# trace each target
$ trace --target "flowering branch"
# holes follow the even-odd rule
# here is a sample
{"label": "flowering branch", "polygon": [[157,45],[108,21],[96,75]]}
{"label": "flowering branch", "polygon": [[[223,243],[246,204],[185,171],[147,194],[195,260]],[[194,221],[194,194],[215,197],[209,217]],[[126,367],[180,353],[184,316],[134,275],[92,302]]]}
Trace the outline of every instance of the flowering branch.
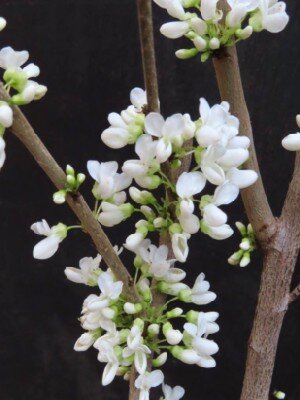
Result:
{"label": "flowering branch", "polygon": [[[97,221],[94,215],[80,193],[67,195],[67,201],[70,207],[76,215],[80,222],[84,231],[90,235],[98,252],[102,255],[105,262],[111,269],[117,278],[123,282],[123,288],[124,294],[128,299],[132,301],[136,300],[136,296],[133,288],[133,281],[129,273],[116,253],[108,238]],[[37,163],[44,171],[50,179],[59,190],[64,188],[66,181],[66,175],[57,163],[34,131],[32,127],[22,112],[18,107],[13,107],[14,118],[13,119],[13,124],[10,129],[13,134],[20,140],[33,156]],[[9,97],[6,91],[1,83],[0,88],[0,99],[8,101]]]}

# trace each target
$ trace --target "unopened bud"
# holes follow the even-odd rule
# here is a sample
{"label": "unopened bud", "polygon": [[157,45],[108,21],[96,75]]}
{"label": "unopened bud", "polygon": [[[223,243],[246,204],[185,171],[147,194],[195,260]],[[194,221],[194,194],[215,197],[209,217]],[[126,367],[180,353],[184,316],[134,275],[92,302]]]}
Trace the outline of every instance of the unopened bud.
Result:
{"label": "unopened bud", "polygon": [[242,241],[239,246],[242,250],[246,251],[250,249],[250,242],[248,238],[243,238]]}
{"label": "unopened bud", "polygon": [[250,256],[249,252],[245,252],[240,262],[240,267],[246,267],[250,262]]}
{"label": "unopened bud", "polygon": [[53,199],[54,203],[59,204],[63,204],[66,200],[66,196],[67,194],[65,190],[63,189],[58,191],[53,194]]}
{"label": "unopened bud", "polygon": [[167,352],[163,352],[163,353],[159,355],[156,359],[153,359],[152,363],[153,367],[158,368],[165,364],[167,360]]}
{"label": "unopened bud", "polygon": [[77,176],[77,183],[80,185],[85,181],[86,177],[86,175],[82,173],[79,173]]}
{"label": "unopened bud", "polygon": [[280,391],[274,391],[273,394],[275,398],[280,400],[285,399],[286,396],[284,392]]}
{"label": "unopened bud", "polygon": [[220,47],[220,42],[218,38],[213,38],[209,41],[209,45],[210,49],[215,50],[219,49]]}
{"label": "unopened bud", "polygon": [[160,328],[159,324],[152,324],[150,325],[149,325],[147,329],[148,333],[148,334],[150,337],[154,337],[158,335],[160,330]]}
{"label": "unopened bud", "polygon": [[126,302],[124,305],[124,311],[128,314],[134,314],[138,313],[142,311],[142,305],[139,303],[133,304],[135,303]]}
{"label": "unopened bud", "polygon": [[181,49],[175,52],[176,57],[180,59],[187,59],[195,56],[199,53],[198,49],[194,48],[190,48],[192,49]]}
{"label": "unopened bud", "polygon": [[178,307],[176,308],[175,308],[167,312],[167,318],[175,318],[181,315],[182,315],[183,311],[184,310]]}

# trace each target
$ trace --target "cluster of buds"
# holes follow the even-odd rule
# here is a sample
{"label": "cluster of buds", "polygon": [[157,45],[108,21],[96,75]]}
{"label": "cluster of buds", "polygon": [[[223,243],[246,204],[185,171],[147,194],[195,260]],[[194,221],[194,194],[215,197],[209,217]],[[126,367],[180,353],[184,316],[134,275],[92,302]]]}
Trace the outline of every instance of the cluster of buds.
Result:
{"label": "cluster of buds", "polygon": [[251,259],[251,254],[256,248],[256,244],[255,235],[251,223],[247,227],[240,222],[236,222],[236,226],[240,233],[242,237],[242,239],[239,246],[239,250],[231,255],[228,260],[228,263],[232,265],[238,265],[241,267],[246,267],[250,263]]}
{"label": "cluster of buds", "polygon": [[176,55],[179,58],[184,59],[192,57],[200,53],[202,61],[206,61],[214,52],[222,47],[230,46],[241,40],[244,40],[250,37],[254,31],[259,32],[265,29],[272,33],[277,33],[283,30],[288,22],[289,18],[285,10],[286,6],[283,1],[273,0],[226,0],[227,6],[222,10],[221,5],[219,0],[154,0],[158,5],[166,10],[170,16],[179,20],[177,21],[165,23],[161,28],[161,33],[169,38],[174,39],[184,36],[189,39],[193,44],[193,48],[177,50]]}
{"label": "cluster of buds", "polygon": [[53,194],[53,201],[57,204],[62,204],[66,201],[66,197],[68,193],[76,193],[81,185],[85,180],[86,179],[86,175],[82,173],[80,173],[76,174],[74,169],[71,165],[67,165],[66,170],[66,175],[67,175],[66,179],[65,188],[61,189]]}

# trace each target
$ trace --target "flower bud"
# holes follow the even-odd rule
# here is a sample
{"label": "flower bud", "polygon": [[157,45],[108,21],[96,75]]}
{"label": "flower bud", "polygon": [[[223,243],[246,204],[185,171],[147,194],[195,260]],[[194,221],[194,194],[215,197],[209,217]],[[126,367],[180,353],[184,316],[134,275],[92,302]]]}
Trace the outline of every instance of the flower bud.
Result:
{"label": "flower bud", "polygon": [[169,233],[172,235],[177,233],[181,233],[182,232],[182,228],[181,228],[180,224],[176,223],[172,223],[174,224],[170,225],[169,229]]}
{"label": "flower bud", "polygon": [[246,251],[249,250],[251,245],[249,239],[247,238],[243,238],[242,241],[239,246],[242,250]]}
{"label": "flower bud", "polygon": [[130,187],[129,192],[131,197],[136,203],[145,205],[148,204],[155,202],[155,199],[153,195],[149,191],[143,190],[142,191],[134,187]]}
{"label": "flower bud", "polygon": [[300,115],[299,113],[296,117],[296,122],[299,128],[300,128]]}
{"label": "flower bud", "polygon": [[73,167],[72,166],[68,164],[66,167],[66,174],[69,175],[73,175],[73,176],[75,175],[75,171]]}
{"label": "flower bud", "polygon": [[184,302],[189,302],[191,298],[192,292],[192,290],[188,288],[188,289],[181,290],[178,294],[178,296],[179,300],[180,300]]}
{"label": "flower bud", "polygon": [[275,398],[280,400],[285,399],[286,396],[284,392],[280,391],[274,391],[273,394]]}
{"label": "flower bud", "polygon": [[237,228],[241,234],[243,236],[247,234],[246,226],[242,223],[238,221],[235,224]]}
{"label": "flower bud", "polygon": [[187,59],[191,58],[195,56],[199,53],[199,50],[195,48],[190,48],[192,49],[181,49],[176,51],[175,54],[177,58],[182,59]]}
{"label": "flower bud", "polygon": [[160,354],[157,358],[152,360],[152,363],[153,367],[158,368],[165,364],[167,360],[167,354],[168,356],[167,352],[164,352]]}
{"label": "flower bud", "polygon": [[154,337],[158,335],[160,330],[160,328],[159,324],[152,324],[148,326],[147,330],[148,334],[150,337]]}
{"label": "flower bud", "polygon": [[144,328],[144,321],[140,318],[136,318],[134,321],[133,325],[138,327],[141,332],[143,332]]}
{"label": "flower bud", "polygon": [[206,49],[207,45],[207,41],[200,36],[196,36],[193,41],[194,44],[196,48],[200,51],[202,51]]}
{"label": "flower bud", "polygon": [[160,217],[153,219],[153,226],[156,228],[163,228],[167,226],[167,221],[161,217]]}
{"label": "flower bud", "polygon": [[94,335],[90,332],[89,332],[82,334],[77,340],[75,343],[74,348],[75,351],[85,351],[91,347],[94,343],[96,339]]}
{"label": "flower bud", "polygon": [[128,314],[134,314],[138,313],[142,311],[142,305],[139,303],[133,304],[135,303],[126,302],[124,305],[124,311]]}
{"label": "flower bud", "polygon": [[244,252],[243,250],[240,250],[231,255],[228,259],[228,263],[231,265],[238,265],[240,261],[243,256]]}
{"label": "flower bud", "polygon": [[187,321],[196,325],[198,322],[198,320],[199,312],[192,310],[190,310],[186,315],[186,319]]}
{"label": "flower bud", "polygon": [[182,347],[178,346],[174,346],[171,350],[171,354],[176,358],[185,363],[190,365],[195,364],[200,361],[200,356],[197,354],[195,350],[189,349],[183,349]]}
{"label": "flower bud", "polygon": [[68,173],[67,177],[67,181],[68,185],[72,188],[76,186],[76,180],[74,176],[75,175],[69,175]]}
{"label": "flower bud", "polygon": [[85,181],[86,177],[86,175],[82,173],[79,173],[77,176],[77,183],[80,185]]}
{"label": "flower bud", "polygon": [[238,29],[235,31],[235,35],[239,38],[243,40],[245,40],[249,38],[252,34],[253,33],[253,29],[252,26],[249,25],[243,29]]}
{"label": "flower bud", "polygon": [[167,312],[167,314],[166,314],[168,319],[171,318],[176,318],[181,315],[182,315],[183,311],[184,310],[178,307],[176,308],[175,308]]}
{"label": "flower bud", "polygon": [[67,194],[65,190],[63,189],[58,191],[53,194],[53,199],[54,203],[59,204],[63,204],[66,200],[66,196]]}
{"label": "flower bud", "polygon": [[250,262],[250,254],[249,252],[245,252],[240,262],[240,267],[246,267]]}
{"label": "flower bud", "polygon": [[55,235],[62,239],[65,239],[67,236],[67,226],[65,224],[61,223],[60,223],[55,226],[52,227],[51,230]]}
{"label": "flower bud", "polygon": [[213,38],[209,41],[209,45],[210,49],[215,50],[219,49],[220,47],[220,42],[218,38]]}

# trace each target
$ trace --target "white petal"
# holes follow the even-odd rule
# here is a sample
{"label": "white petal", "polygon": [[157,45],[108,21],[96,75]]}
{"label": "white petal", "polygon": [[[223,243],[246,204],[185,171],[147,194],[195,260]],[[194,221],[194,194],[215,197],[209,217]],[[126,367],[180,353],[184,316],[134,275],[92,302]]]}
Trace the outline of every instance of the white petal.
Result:
{"label": "white petal", "polygon": [[285,137],[282,141],[282,145],[286,150],[293,151],[299,151],[300,149],[300,133],[296,133],[294,134],[290,134]]}
{"label": "white petal", "polygon": [[174,21],[176,22],[171,22],[163,24],[160,29],[160,32],[165,36],[171,39],[175,39],[180,37],[187,33],[189,29],[189,25],[187,22],[179,21]]}
{"label": "white petal", "polygon": [[145,121],[145,131],[149,134],[156,137],[161,137],[162,128],[165,122],[163,117],[158,113],[151,112],[146,116]]}
{"label": "white petal", "polygon": [[226,168],[237,167],[244,163],[249,157],[249,153],[248,150],[244,149],[228,149],[224,155],[220,158],[219,157],[218,162],[222,167]]}
{"label": "white petal", "polygon": [[238,196],[239,194],[239,190],[237,186],[232,183],[227,182],[222,185],[216,188],[213,198],[213,201],[216,206],[224,205],[232,203]]}
{"label": "white petal", "polygon": [[118,368],[119,367],[117,363],[108,363],[105,367],[103,371],[102,380],[102,385],[105,386],[110,384],[114,379],[117,372]]}
{"label": "white petal", "polygon": [[0,123],[3,127],[7,128],[11,126],[13,122],[13,113],[11,107],[6,104],[4,104],[0,106]]}
{"label": "white petal", "polygon": [[102,132],[101,136],[101,140],[109,147],[114,149],[118,149],[123,147],[127,145],[128,141],[128,131],[125,129],[117,127],[110,127]]}
{"label": "white petal", "polygon": [[37,77],[40,73],[40,68],[34,64],[32,63],[30,63],[30,64],[23,68],[23,72],[26,74],[27,78]]}
{"label": "white petal", "polygon": [[258,178],[258,176],[256,172],[252,170],[242,170],[235,168],[229,170],[226,176],[227,179],[236,186],[240,189],[246,188],[246,187],[250,186],[256,182]]}
{"label": "white petal", "polygon": [[207,225],[216,227],[225,224],[227,221],[227,215],[219,208],[213,204],[207,204],[209,205],[205,206],[204,211],[203,218]]}
{"label": "white petal", "polygon": [[143,106],[147,104],[147,100],[146,93],[143,89],[139,88],[134,88],[130,93],[130,100],[132,104],[136,107],[136,109],[140,111],[141,110]]}
{"label": "white petal", "polygon": [[204,175],[210,183],[214,184],[215,185],[220,185],[224,182],[225,178],[225,173],[223,169],[221,167],[214,163],[210,164],[204,165],[206,164],[201,165],[201,169]]}
{"label": "white petal", "polygon": [[204,177],[200,172],[196,171],[192,172],[183,172],[179,177],[176,186],[176,191],[179,197],[182,198],[189,198],[196,194],[197,194],[201,192],[205,185],[206,181]]}
{"label": "white petal", "polygon": [[35,245],[34,248],[33,255],[35,259],[40,259],[42,260],[47,259],[54,255],[58,249],[60,241],[60,237],[54,235],[45,238]]}
{"label": "white petal", "polygon": [[139,350],[138,349],[135,353],[134,361],[135,367],[139,374],[144,374],[146,370],[147,366],[147,359],[146,355],[143,351]]}
{"label": "white petal", "polygon": [[159,370],[153,370],[148,376],[148,380],[150,387],[156,387],[162,384],[162,383],[164,379],[164,374]]}
{"label": "white petal", "polygon": [[269,15],[264,19],[263,23],[263,27],[267,30],[272,33],[278,33],[280,32],[285,28],[289,21],[289,17],[285,12],[283,13],[278,13],[270,15]]}
{"label": "white petal", "polygon": [[223,240],[228,238],[229,237],[234,233],[232,229],[229,225],[226,224],[219,227],[210,227],[209,231],[208,233],[210,237],[216,240]]}

